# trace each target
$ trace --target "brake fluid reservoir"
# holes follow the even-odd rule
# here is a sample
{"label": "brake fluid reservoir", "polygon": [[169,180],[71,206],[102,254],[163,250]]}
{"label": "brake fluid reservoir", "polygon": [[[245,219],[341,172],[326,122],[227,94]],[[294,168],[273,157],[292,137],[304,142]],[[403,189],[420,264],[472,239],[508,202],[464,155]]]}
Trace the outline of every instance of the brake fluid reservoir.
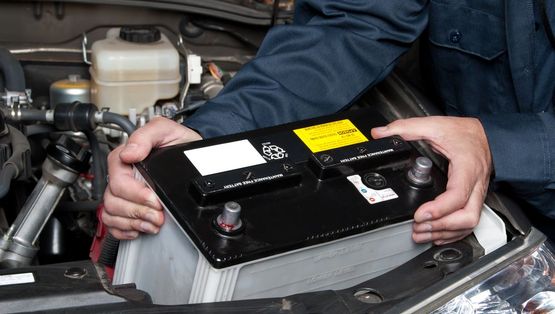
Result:
{"label": "brake fluid reservoir", "polygon": [[90,69],[91,79],[91,101],[100,107],[109,107],[112,112],[126,115],[131,107],[140,111],[154,104],[157,100],[171,98],[177,95],[181,78],[179,70],[179,54],[167,37],[154,27],[123,27],[110,29],[105,39],[97,41],[92,45],[92,65]]}

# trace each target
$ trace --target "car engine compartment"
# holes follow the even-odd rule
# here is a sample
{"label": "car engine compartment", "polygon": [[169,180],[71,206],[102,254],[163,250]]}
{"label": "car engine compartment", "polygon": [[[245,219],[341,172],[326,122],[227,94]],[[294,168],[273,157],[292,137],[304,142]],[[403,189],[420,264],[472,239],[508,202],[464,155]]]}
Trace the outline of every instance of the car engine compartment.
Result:
{"label": "car engine compartment", "polygon": [[[3,2],[1,15],[2,77],[0,81],[3,118],[2,144],[5,194],[1,201],[0,229],[11,238],[2,246],[13,246],[14,239],[23,244],[6,250],[3,259],[7,264],[30,265],[88,259],[90,245],[96,233],[97,213],[105,186],[107,153],[128,137],[121,127],[129,133],[135,125],[140,126],[157,116],[179,119],[189,114],[215,95],[242,65],[253,57],[268,26],[254,26],[216,17],[222,9],[220,5],[206,15],[185,14],[178,11],[128,6],[50,2]],[[115,116],[119,126],[102,121],[101,115]],[[56,177],[54,185],[48,178],[52,176]],[[264,3],[256,3],[259,7],[268,8]]]}
{"label": "car engine compartment", "polygon": [[[106,159],[111,150],[123,143],[136,128],[160,115],[180,122],[218,94],[241,67],[254,57],[265,35],[273,25],[291,23],[294,1],[243,0],[123,1],[0,1],[0,176],[0,276],[32,274],[37,284],[27,290],[24,285],[3,287],[0,303],[8,312],[39,310],[55,312],[62,308],[71,308],[82,313],[140,310],[155,312],[212,313],[236,311],[242,313],[373,312],[377,313],[410,311],[419,299],[446,292],[456,282],[472,281],[484,261],[485,251],[475,237],[444,246],[427,248],[393,270],[351,287],[280,297],[261,295],[267,299],[157,307],[150,296],[132,283],[111,283],[119,245],[99,223],[103,192],[108,181]],[[352,108],[374,107],[386,120],[443,113],[432,105],[397,71],[358,100]],[[490,256],[500,266],[505,255],[530,253],[518,248],[545,241],[541,234],[536,234],[517,206],[505,197],[493,194],[485,202],[499,214],[507,226],[508,244]],[[413,143],[414,149],[432,160],[440,177],[446,173],[446,161],[423,143]],[[430,303],[438,306],[472,284],[466,282]],[[400,63],[412,71],[414,56],[410,53]],[[340,256],[345,252],[339,249],[334,253],[325,253],[321,259]],[[522,238],[531,232],[533,240]],[[30,278],[21,276],[21,283]]]}

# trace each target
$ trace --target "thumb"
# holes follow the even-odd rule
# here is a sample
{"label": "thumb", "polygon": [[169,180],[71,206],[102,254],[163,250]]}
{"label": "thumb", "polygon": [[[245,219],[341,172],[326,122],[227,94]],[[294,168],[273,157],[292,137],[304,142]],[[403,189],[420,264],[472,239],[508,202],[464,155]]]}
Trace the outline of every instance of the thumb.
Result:
{"label": "thumb", "polygon": [[392,136],[390,128],[387,126],[381,126],[383,127],[379,127],[373,128],[371,130],[371,134],[374,139],[379,139],[385,137]]}
{"label": "thumb", "polygon": [[169,119],[157,117],[144,126],[138,129],[130,136],[127,144],[120,153],[121,160],[126,163],[134,163],[139,162],[146,158],[152,149],[156,147],[162,147],[175,144],[188,142],[202,139],[200,135],[194,131],[184,126]]}
{"label": "thumb", "polygon": [[123,148],[120,153],[120,157],[123,162],[128,163],[134,163],[142,161],[147,156],[152,148],[148,142],[138,142],[140,143],[132,142],[128,142]]}
{"label": "thumb", "polygon": [[131,134],[126,144],[120,154],[122,161],[126,163],[134,163],[139,162],[146,158],[152,149],[152,148],[164,145],[168,137],[172,137],[175,126],[173,121],[162,118],[155,118],[148,123]]}
{"label": "thumb", "polygon": [[448,121],[445,121],[450,117],[438,117],[430,116],[428,117],[417,117],[397,120],[390,123],[387,126],[375,128],[371,130],[371,134],[375,139],[396,135],[401,136],[405,141],[428,140],[435,137],[439,131]]}

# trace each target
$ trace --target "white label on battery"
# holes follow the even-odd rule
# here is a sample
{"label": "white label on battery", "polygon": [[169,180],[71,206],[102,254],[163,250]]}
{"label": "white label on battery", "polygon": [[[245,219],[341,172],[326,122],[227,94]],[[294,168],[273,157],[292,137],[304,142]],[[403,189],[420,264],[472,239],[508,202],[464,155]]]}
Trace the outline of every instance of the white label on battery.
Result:
{"label": "white label on battery", "polygon": [[393,189],[389,188],[384,189],[380,190],[375,190],[370,188],[363,184],[360,175],[353,175],[346,178],[356,187],[356,188],[363,197],[371,204],[375,204],[386,201],[398,198],[398,196]]}
{"label": "white label on battery", "polygon": [[251,143],[247,139],[238,141],[221,144],[184,151],[185,155],[192,163],[202,176],[209,175],[222,172],[266,163],[266,161]]}
{"label": "white label on battery", "polygon": [[18,274],[0,275],[0,286],[29,283],[34,283],[35,281],[34,275],[31,273],[20,273]]}

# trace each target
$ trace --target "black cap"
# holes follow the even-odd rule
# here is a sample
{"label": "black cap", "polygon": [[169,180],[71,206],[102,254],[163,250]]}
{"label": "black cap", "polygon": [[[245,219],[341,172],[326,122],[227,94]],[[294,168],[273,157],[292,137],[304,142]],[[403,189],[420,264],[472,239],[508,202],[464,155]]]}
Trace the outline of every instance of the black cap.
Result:
{"label": "black cap", "polygon": [[120,29],[119,36],[122,40],[135,43],[150,43],[155,42],[160,40],[161,36],[160,31],[156,28],[152,26],[125,26]]}
{"label": "black cap", "polygon": [[66,135],[62,135],[57,141],[56,143],[51,143],[47,148],[47,153],[51,159],[55,160],[60,164],[66,167],[66,169],[79,173],[85,172],[89,166],[89,160],[91,156],[90,152],[82,147]]}

